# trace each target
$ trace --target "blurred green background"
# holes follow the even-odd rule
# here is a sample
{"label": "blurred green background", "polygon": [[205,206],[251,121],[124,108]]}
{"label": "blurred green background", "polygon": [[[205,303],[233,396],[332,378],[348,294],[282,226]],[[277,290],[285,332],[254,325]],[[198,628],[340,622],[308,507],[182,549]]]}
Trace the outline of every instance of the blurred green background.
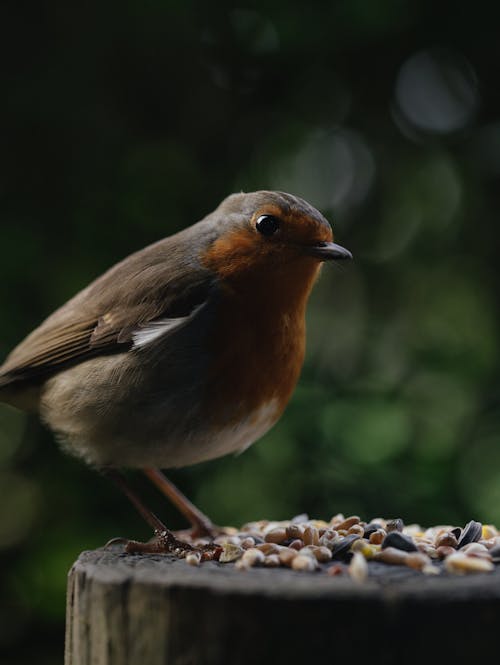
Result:
{"label": "blurred green background", "polygon": [[[337,241],[353,251],[356,261],[343,269],[327,265],[309,303],[307,359],[300,384],[283,419],[262,441],[243,454],[172,473],[171,478],[217,522],[237,524],[253,518],[286,518],[302,511],[324,519],[336,512],[403,518],[406,522],[462,524],[470,518],[500,523],[499,299],[500,113],[500,40],[492,3],[452,3],[352,0],[322,3],[276,0],[239,5],[151,0],[75,4],[55,0],[25,7],[23,2],[2,4],[0,139],[0,359],[55,308],[122,256],[200,219],[233,190],[283,189],[305,197],[333,221]],[[100,546],[112,536],[149,537],[148,530],[122,497],[100,476],[59,451],[51,435],[36,422],[0,405],[0,659],[2,663],[62,663],[66,572],[81,550]],[[130,480],[169,525],[181,528],[185,523],[137,473]]]}

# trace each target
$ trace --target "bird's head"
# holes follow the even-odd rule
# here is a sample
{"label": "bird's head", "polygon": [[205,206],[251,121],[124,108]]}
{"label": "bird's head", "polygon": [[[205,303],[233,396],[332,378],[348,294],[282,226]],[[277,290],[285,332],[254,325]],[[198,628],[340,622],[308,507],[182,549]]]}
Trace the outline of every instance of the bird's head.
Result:
{"label": "bird's head", "polygon": [[287,193],[267,191],[233,194],[225,199],[208,219],[211,225],[214,236],[202,259],[204,264],[225,280],[234,281],[261,274],[269,276],[273,273],[296,271],[311,273],[313,278],[317,273],[321,262],[351,259],[352,255],[348,250],[334,243],[331,226],[319,211],[302,199]]}

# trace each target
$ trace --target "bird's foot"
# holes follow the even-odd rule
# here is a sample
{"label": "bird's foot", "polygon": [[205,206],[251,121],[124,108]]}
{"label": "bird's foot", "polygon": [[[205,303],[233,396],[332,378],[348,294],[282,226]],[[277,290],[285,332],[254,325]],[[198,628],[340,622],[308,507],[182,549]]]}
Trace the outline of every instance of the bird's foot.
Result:
{"label": "bird's foot", "polygon": [[221,546],[211,543],[195,545],[179,539],[170,530],[165,530],[161,531],[157,530],[153,538],[149,542],[144,542],[123,538],[114,538],[106,543],[105,548],[111,545],[120,543],[125,545],[125,552],[129,554],[171,554],[180,558],[184,558],[190,553],[199,553],[200,560],[217,560],[222,550]]}
{"label": "bird's foot", "polygon": [[129,539],[125,546],[126,553],[170,553],[179,556],[186,552],[190,551],[194,548],[188,543],[177,539],[171,531],[167,530],[160,531],[156,530],[153,538],[149,541],[145,543]]}

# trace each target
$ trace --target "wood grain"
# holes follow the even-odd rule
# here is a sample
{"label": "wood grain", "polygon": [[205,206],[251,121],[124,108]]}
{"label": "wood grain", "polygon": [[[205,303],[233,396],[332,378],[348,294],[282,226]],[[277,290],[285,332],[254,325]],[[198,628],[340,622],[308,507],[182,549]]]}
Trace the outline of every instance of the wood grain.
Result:
{"label": "wood grain", "polygon": [[306,574],[284,569],[255,569],[245,572],[235,570],[232,564],[205,563],[199,568],[190,567],[183,561],[160,555],[125,555],[118,549],[83,552],[69,573],[65,665],[242,665],[266,663],[338,663],[340,658],[355,662],[384,663],[460,663],[481,657],[494,656],[500,616],[500,566],[492,573],[459,577],[446,575],[426,576],[406,568],[370,562],[370,578],[362,585],[346,577],[329,577],[323,574]]}

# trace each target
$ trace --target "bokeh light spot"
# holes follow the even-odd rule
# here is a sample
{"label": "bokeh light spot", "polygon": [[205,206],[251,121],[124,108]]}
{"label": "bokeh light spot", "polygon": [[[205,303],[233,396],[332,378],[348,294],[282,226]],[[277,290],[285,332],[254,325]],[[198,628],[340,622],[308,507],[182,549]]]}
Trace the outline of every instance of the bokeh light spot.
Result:
{"label": "bokeh light spot", "polygon": [[[470,63],[460,54],[443,49],[422,50],[410,57],[402,66],[398,75],[395,88],[396,119],[408,124],[411,128],[425,132],[443,134],[454,132],[463,128],[470,122],[478,107],[479,99],[476,75]],[[399,121],[400,128],[404,129]]]}
{"label": "bokeh light spot", "polygon": [[315,202],[316,207],[324,210],[341,209],[347,211],[351,208],[362,203],[368,194],[375,175],[375,162],[371,151],[358,133],[348,130],[327,131],[317,130],[308,135],[294,155],[287,155],[277,167],[273,180],[273,188],[289,191]]}

